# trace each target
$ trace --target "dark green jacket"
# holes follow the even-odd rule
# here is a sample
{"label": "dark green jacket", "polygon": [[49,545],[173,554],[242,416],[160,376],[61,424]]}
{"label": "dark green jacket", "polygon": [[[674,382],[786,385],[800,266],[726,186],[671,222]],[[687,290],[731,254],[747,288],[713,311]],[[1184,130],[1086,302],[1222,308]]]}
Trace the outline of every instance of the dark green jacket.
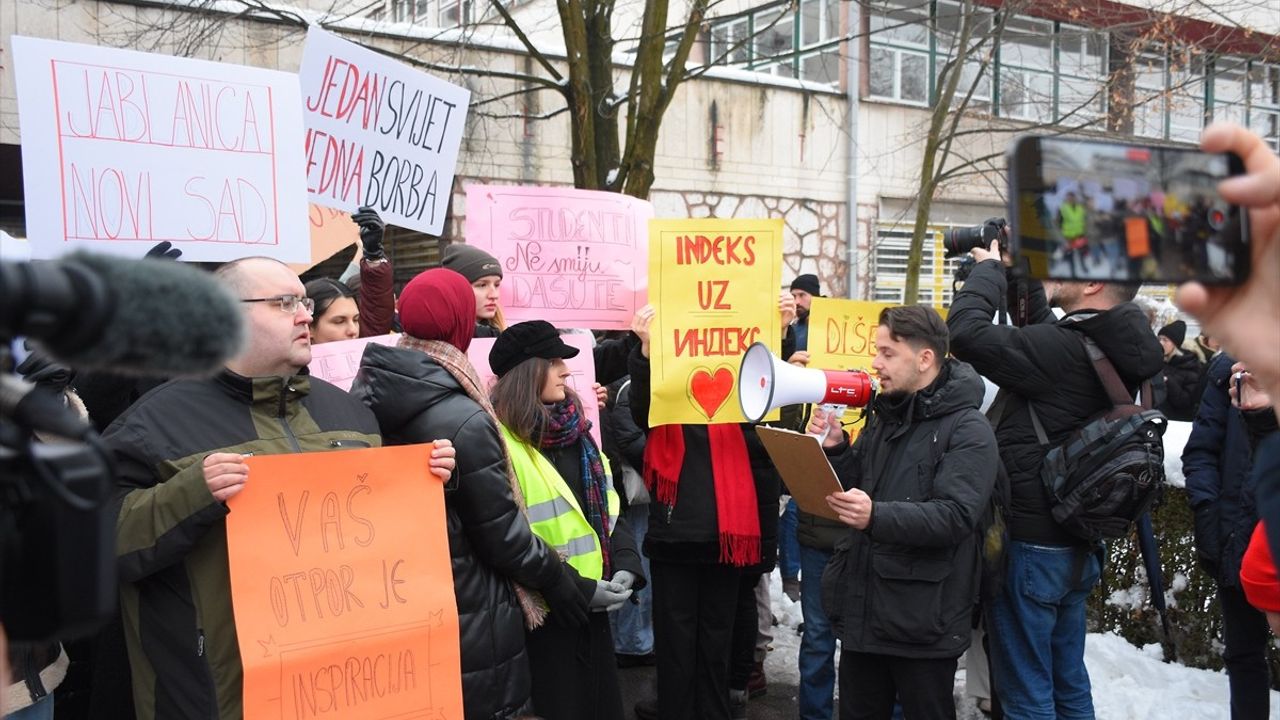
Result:
{"label": "dark green jacket", "polygon": [[[203,480],[202,459],[213,452],[273,454],[380,446],[376,420],[361,403],[328,383],[301,375],[290,378],[247,378],[225,371],[210,380],[173,380],[146,394],[108,428],[103,438],[116,461],[118,493],[117,554],[121,580],[121,605],[138,718],[239,720],[242,716],[242,670],[231,604],[225,521],[229,509],[213,497]],[[270,482],[271,478],[251,478],[255,482]]]}

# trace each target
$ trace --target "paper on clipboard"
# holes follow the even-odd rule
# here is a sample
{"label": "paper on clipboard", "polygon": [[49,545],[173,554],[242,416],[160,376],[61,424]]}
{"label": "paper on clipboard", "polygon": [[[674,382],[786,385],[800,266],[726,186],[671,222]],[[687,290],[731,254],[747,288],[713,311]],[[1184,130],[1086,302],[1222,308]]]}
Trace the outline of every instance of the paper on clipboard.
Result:
{"label": "paper on clipboard", "polygon": [[810,514],[833,520],[840,519],[825,501],[827,495],[843,491],[818,437],[811,435],[765,426],[756,426],[756,431],[762,442],[799,507]]}

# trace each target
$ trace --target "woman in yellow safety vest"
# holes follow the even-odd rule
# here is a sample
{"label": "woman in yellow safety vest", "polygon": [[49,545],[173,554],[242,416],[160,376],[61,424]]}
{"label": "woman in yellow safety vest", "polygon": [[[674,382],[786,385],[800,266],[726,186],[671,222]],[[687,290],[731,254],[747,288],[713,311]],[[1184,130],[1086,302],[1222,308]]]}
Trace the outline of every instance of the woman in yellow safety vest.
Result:
{"label": "woman in yellow safety vest", "polygon": [[544,321],[530,321],[510,326],[497,339],[490,353],[490,367],[498,379],[492,390],[492,401],[527,509],[527,516],[533,532],[559,553],[592,610],[586,625],[569,626],[551,621],[528,632],[527,645],[531,669],[534,712],[547,720],[592,720],[624,717],[607,611],[620,607],[645,581],[641,573],[640,558],[631,532],[617,532],[619,502],[577,395],[571,387],[571,376],[563,359],[575,357],[579,350],[564,343],[555,327]]}

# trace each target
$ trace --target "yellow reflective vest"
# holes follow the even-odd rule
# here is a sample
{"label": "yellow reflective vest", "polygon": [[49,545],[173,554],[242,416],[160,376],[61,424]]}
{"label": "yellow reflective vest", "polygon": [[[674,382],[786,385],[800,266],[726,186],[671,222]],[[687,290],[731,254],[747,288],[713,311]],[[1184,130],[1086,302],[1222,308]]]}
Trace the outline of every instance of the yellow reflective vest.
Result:
{"label": "yellow reflective vest", "polygon": [[1059,209],[1062,219],[1061,232],[1065,238],[1070,239],[1081,237],[1085,235],[1086,215],[1086,210],[1083,205],[1077,204],[1073,206],[1065,203]]}
{"label": "yellow reflective vest", "polygon": [[[603,578],[603,557],[599,538],[585,516],[574,493],[552,464],[536,449],[519,439],[505,425],[500,425],[526,504],[527,518],[534,533],[557,551],[582,577],[598,580]],[[611,484],[606,482],[609,528],[613,528],[620,509],[619,499]]]}

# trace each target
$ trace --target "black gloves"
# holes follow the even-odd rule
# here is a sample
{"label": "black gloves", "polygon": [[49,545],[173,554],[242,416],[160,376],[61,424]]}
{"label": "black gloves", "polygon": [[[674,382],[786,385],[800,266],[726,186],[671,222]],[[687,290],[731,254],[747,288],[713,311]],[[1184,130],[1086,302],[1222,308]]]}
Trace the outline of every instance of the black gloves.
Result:
{"label": "black gloves", "polygon": [[181,249],[172,247],[171,241],[162,241],[150,249],[145,255],[146,258],[177,261],[183,253]]}
{"label": "black gloves", "polygon": [[381,260],[385,258],[383,239],[385,224],[376,211],[371,206],[362,206],[352,215],[352,219],[359,227],[359,233],[363,249],[363,256],[365,260]]}
{"label": "black gloves", "polygon": [[58,392],[64,391],[76,376],[73,370],[52,360],[48,355],[39,350],[33,350],[29,341],[24,346],[32,352],[26,359],[15,368],[16,372],[29,382],[49,388]]}
{"label": "black gloves", "polygon": [[566,568],[556,584],[541,591],[549,609],[548,621],[564,627],[576,627],[586,623],[588,602],[574,581],[575,573]]}

